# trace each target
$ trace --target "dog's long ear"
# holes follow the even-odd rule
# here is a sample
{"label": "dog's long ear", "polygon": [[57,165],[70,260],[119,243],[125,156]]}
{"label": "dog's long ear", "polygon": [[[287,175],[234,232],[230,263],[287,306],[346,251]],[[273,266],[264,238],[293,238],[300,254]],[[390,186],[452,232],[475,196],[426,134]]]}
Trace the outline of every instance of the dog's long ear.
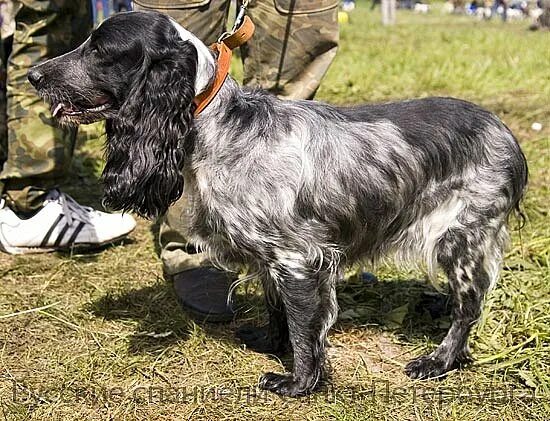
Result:
{"label": "dog's long ear", "polygon": [[170,47],[163,47],[153,52],[144,52],[143,64],[117,117],[107,121],[106,165],[103,174],[106,205],[118,210],[134,211],[142,216],[151,218],[163,214],[173,202],[177,200],[183,192],[183,177],[181,172],[183,164],[185,143],[192,129],[194,106],[193,100],[195,96],[194,87],[197,68],[197,51],[191,43],[180,39],[176,35],[169,42]]}

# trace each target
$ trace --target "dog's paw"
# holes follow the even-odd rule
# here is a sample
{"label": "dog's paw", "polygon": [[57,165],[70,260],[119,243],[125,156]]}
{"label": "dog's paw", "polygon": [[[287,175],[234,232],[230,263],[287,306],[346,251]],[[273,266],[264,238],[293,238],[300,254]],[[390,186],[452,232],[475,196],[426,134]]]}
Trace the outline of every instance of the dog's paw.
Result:
{"label": "dog's paw", "polygon": [[257,327],[246,325],[236,330],[236,335],[248,348],[260,353],[271,354],[279,354],[285,351],[285,343],[270,335],[269,330],[267,326],[261,327]]}
{"label": "dog's paw", "polygon": [[474,359],[468,347],[466,345],[457,355],[456,361],[456,365],[457,365],[461,367],[465,366],[473,362],[475,360]]}
{"label": "dog's paw", "polygon": [[311,388],[304,387],[301,383],[294,380],[292,376],[287,374],[266,373],[259,379],[259,388],[273,392],[283,396],[294,397],[304,396],[312,392]]}
{"label": "dog's paw", "polygon": [[430,355],[424,355],[413,360],[408,363],[405,368],[405,373],[412,379],[419,379],[419,380],[432,378],[441,376],[452,368],[446,360]]}

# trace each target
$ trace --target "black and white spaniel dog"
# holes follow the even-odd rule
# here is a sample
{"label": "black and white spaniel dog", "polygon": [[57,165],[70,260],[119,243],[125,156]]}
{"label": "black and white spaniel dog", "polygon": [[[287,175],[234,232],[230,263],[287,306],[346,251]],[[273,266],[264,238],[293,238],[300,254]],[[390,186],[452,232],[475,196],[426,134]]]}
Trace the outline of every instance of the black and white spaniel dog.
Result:
{"label": "black and white spaniel dog", "polygon": [[51,102],[52,114],[64,124],[83,124],[105,119],[107,132],[106,165],[103,176],[105,200],[112,208],[135,212],[146,217],[161,215],[183,194],[189,203],[186,219],[189,240],[215,256],[216,261],[240,265],[256,272],[265,288],[270,318],[269,325],[241,335],[251,348],[278,353],[289,343],[295,359],[291,374],[263,374],[259,386],[283,395],[300,396],[316,390],[324,374],[326,335],[339,314],[335,289],[347,266],[364,259],[372,261],[393,253],[399,261],[421,261],[433,278],[440,270],[448,277],[452,299],[452,325],[442,343],[431,353],[412,360],[405,369],[410,378],[437,377],[469,360],[467,337],[480,313],[484,297],[497,280],[507,237],[506,219],[519,205],[527,184],[527,163],[512,132],[494,115],[473,104],[452,98],[434,98],[343,108],[318,102],[283,100],[260,90],[241,89],[229,76],[211,103],[196,117],[194,97],[209,88],[216,72],[216,57],[202,42],[167,16],[153,12],[130,12],[109,17],[78,49],[32,68],[27,76],[43,98]]}

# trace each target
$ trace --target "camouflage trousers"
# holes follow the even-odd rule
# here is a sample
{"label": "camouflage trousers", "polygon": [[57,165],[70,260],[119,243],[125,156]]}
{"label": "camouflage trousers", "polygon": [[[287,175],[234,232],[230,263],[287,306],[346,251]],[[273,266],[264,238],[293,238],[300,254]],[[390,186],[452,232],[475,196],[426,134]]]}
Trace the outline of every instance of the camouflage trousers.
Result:
{"label": "camouflage trousers", "polygon": [[35,64],[68,51],[84,40],[91,28],[90,0],[0,0],[2,4],[2,35],[0,39],[0,192],[13,208],[23,212],[32,210],[41,206],[45,192],[63,176],[71,161],[77,130],[59,128],[52,119],[48,106],[36,94],[26,77],[28,69]]}
{"label": "camouflage trousers", "polygon": [[[305,99],[312,98],[320,84],[321,80],[334,58],[338,43],[339,33],[337,21],[337,0],[251,0],[248,9],[248,14],[256,25],[255,35],[241,50],[241,56],[243,60],[245,85],[267,89],[280,96],[295,99]],[[214,43],[226,27],[230,4],[229,0],[134,0],[134,9],[155,9],[170,15],[207,44]],[[190,253],[184,232],[186,200],[184,196],[174,204],[160,222],[160,236],[161,255],[165,272],[170,275],[207,263],[204,255]]]}

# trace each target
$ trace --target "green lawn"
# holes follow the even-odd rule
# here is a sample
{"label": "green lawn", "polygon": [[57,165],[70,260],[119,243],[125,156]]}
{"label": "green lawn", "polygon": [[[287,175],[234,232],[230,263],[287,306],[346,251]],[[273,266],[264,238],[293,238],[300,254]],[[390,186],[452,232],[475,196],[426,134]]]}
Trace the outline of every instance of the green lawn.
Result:
{"label": "green lawn", "polygon": [[[247,303],[247,313],[228,325],[196,325],[179,308],[170,285],[164,282],[154,243],[154,225],[142,220],[129,242],[96,253],[79,255],[56,254],[24,257],[0,256],[0,415],[5,419],[75,419],[149,419],[154,420],[197,419],[296,420],[300,419],[483,420],[546,420],[550,411],[550,161],[550,32],[527,32],[528,23],[479,22],[465,17],[442,15],[437,11],[425,16],[399,12],[397,27],[381,28],[378,10],[371,13],[363,1],[342,28],[340,51],[317,96],[321,100],[345,105],[433,95],[455,96],[474,101],[497,113],[519,138],[530,165],[530,187],[524,205],[528,220],[522,231],[517,231],[518,221],[511,219],[512,241],[500,282],[488,298],[483,315],[470,340],[476,363],[439,381],[410,381],[402,372],[407,361],[437,345],[450,321],[441,295],[425,282],[423,274],[384,266],[375,269],[382,282],[375,286],[365,286],[353,277],[339,289],[340,319],[330,334],[329,356],[333,374],[333,388],[304,399],[285,399],[256,390],[255,385],[260,372],[284,370],[285,362],[247,350],[234,339],[233,331],[243,323],[260,322],[264,316],[259,293],[253,286],[240,291],[239,300]],[[97,138],[98,126],[87,128],[65,189],[83,203],[99,206],[102,138]],[[542,131],[531,130],[532,122],[543,123]]]}

